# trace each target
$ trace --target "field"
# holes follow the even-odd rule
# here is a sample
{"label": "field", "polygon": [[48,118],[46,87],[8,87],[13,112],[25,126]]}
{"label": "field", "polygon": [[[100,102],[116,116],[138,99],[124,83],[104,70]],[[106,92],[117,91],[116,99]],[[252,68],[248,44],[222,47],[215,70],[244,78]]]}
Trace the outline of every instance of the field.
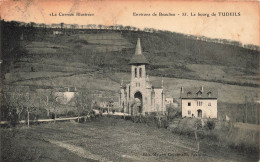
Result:
{"label": "field", "polygon": [[69,122],[34,125],[29,128],[22,127],[9,129],[1,129],[1,140],[2,150],[2,161],[31,161],[256,161],[257,156],[252,154],[248,155],[228,148],[220,147],[214,144],[210,144],[202,141],[200,145],[200,151],[196,152],[196,143],[194,139],[189,137],[177,135],[172,133],[166,129],[160,129],[140,123],[135,123],[121,119],[102,117],[90,122],[84,123]]}

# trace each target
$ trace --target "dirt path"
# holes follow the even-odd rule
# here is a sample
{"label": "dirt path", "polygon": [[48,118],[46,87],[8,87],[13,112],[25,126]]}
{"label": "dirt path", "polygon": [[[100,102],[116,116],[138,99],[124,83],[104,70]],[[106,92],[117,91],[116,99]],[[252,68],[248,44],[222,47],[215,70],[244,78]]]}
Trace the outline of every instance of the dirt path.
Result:
{"label": "dirt path", "polygon": [[81,157],[95,160],[100,161],[106,161],[108,162],[108,160],[100,156],[93,154],[90,152],[86,150],[81,147],[76,146],[74,145],[68,144],[63,142],[50,140],[49,142],[58,146],[66,149],[72,152]]}
{"label": "dirt path", "polygon": [[[40,150],[39,159],[45,156],[44,162],[47,156],[54,160],[47,160],[48,161],[59,161],[61,156],[63,158],[69,158],[68,161],[150,161],[220,161],[252,161],[248,157],[231,150],[205,145],[201,146],[201,151],[197,152],[195,148],[195,141],[189,138],[176,135],[165,129],[160,129],[143,124],[135,123],[121,119],[116,119],[105,117],[89,122],[85,123],[67,122],[42,124],[33,126],[28,129],[21,129],[15,137],[15,139],[20,142],[15,142],[15,147],[30,150]],[[31,145],[27,145],[29,141]]]}

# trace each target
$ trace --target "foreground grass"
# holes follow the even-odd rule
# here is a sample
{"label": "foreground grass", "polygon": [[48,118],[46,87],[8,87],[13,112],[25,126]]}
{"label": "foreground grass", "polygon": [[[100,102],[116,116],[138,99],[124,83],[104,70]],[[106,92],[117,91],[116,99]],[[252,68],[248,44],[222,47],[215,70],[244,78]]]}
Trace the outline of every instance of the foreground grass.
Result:
{"label": "foreground grass", "polygon": [[35,125],[29,128],[6,129],[2,129],[1,136],[2,161],[252,161],[249,155],[242,155],[236,152],[215,146],[204,145],[202,151],[198,152],[195,151],[195,141],[189,138],[176,135],[165,129],[158,129],[154,127],[139,123],[134,123],[120,119],[118,119],[103,117],[87,123],[78,123],[72,122],[54,123]]}

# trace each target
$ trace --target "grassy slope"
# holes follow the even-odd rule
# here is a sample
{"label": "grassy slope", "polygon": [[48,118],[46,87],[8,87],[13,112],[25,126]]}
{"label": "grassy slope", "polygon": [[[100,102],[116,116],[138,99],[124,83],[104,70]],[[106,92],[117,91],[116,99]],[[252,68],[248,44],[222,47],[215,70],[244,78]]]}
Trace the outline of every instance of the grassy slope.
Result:
{"label": "grassy slope", "polygon": [[[167,95],[175,97],[179,97],[179,90],[181,86],[201,86],[199,85],[218,87],[219,91],[219,101],[224,103],[239,104],[244,102],[245,96],[252,97],[256,100],[258,96],[258,89],[253,86],[259,82],[258,77],[258,52],[233,46],[200,41],[196,41],[175,33],[160,33],[128,32],[119,33],[117,32],[107,32],[95,33],[91,32],[84,34],[73,34],[55,37],[50,34],[43,35],[42,32],[38,32],[32,40],[20,41],[20,48],[25,49],[24,55],[20,55],[10,64],[4,64],[5,76],[4,83],[7,84],[38,86],[62,86],[82,87],[90,89],[96,89],[108,91],[118,92],[121,79],[129,80],[130,67],[128,63],[134,52],[137,37],[140,37],[143,50],[145,55],[151,64],[148,68],[147,72],[151,79],[159,81],[163,79]],[[250,83],[250,86],[239,86],[231,84],[243,85],[245,83]],[[11,57],[4,56],[4,60]]]}
{"label": "grassy slope", "polygon": [[[237,152],[231,149],[218,147],[216,144],[212,145],[208,142],[201,142],[201,149],[199,153],[189,150],[196,148],[196,143],[194,138],[188,137],[181,135],[174,134],[170,131],[165,129],[154,129],[155,126],[149,126],[145,124],[104,117],[84,124],[75,123],[73,122],[51,123],[32,126],[30,128],[12,129],[6,129],[1,132],[2,137],[1,141],[3,145],[2,149],[3,161],[12,161],[15,159],[22,161],[63,161],[67,158],[67,161],[88,161],[88,159],[80,159],[78,155],[83,151],[88,158],[95,157],[99,159],[103,158],[106,161],[255,161],[257,154],[244,154],[241,152]],[[154,154],[152,153],[163,154],[170,154],[172,155],[152,156],[144,156],[143,153]],[[71,147],[57,147],[54,142],[69,146]],[[179,156],[176,154],[183,154],[187,154],[183,156]],[[82,148],[78,152],[78,148]],[[71,153],[73,149],[75,153]]]}

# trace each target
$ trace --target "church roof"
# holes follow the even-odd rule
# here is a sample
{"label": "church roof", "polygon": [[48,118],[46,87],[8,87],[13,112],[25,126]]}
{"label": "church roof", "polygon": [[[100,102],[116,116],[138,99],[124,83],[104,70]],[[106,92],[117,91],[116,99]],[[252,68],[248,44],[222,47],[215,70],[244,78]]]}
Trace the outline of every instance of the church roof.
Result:
{"label": "church roof", "polygon": [[194,88],[183,88],[183,93],[181,93],[181,98],[197,99],[201,98],[202,99],[217,99],[218,97],[218,92],[216,88],[212,88],[206,87],[197,88],[193,87]]}
{"label": "church roof", "polygon": [[151,81],[152,87],[156,89],[162,89],[162,85],[161,81]]}
{"label": "church roof", "polygon": [[140,38],[138,38],[137,42],[136,49],[135,53],[130,61],[129,65],[130,64],[149,64],[149,63],[145,57],[142,53],[141,45],[140,42]]}

